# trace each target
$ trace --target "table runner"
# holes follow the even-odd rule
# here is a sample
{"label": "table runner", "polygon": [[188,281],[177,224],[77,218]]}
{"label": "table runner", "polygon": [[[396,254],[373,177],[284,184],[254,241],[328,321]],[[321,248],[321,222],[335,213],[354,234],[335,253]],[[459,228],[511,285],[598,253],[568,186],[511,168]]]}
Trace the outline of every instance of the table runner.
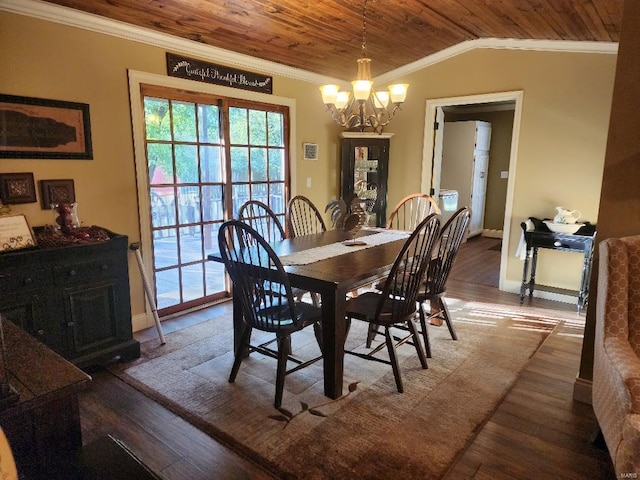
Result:
{"label": "table runner", "polygon": [[363,245],[353,245],[349,246],[345,245],[346,241],[308,249],[279,257],[283,265],[306,265],[321,260],[345,254],[357,250],[369,248],[378,245],[408,238],[411,232],[406,232],[396,230],[377,233],[363,237],[357,237],[357,241],[367,242]]}

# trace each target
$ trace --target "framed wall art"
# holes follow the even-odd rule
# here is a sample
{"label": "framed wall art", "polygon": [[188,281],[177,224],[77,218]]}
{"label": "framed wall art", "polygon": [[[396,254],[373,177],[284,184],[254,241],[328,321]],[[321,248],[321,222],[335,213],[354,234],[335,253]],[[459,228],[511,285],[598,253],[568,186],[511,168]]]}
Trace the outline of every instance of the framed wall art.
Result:
{"label": "framed wall art", "polygon": [[92,154],[89,109],[89,104],[0,94],[0,123],[3,127],[0,131],[0,158],[69,159],[92,159]]}
{"label": "framed wall art", "polygon": [[12,216],[0,216],[0,252],[32,247],[36,245],[33,233],[24,215],[14,215]]}
{"label": "framed wall art", "polygon": [[3,204],[15,204],[32,203],[37,201],[36,196],[34,178],[33,173],[11,173],[7,174],[0,174],[0,199]]}
{"label": "framed wall art", "polygon": [[40,188],[42,209],[48,210],[52,208],[52,205],[63,203],[71,203],[75,202],[75,192],[73,179],[61,179],[57,180],[39,180]]}

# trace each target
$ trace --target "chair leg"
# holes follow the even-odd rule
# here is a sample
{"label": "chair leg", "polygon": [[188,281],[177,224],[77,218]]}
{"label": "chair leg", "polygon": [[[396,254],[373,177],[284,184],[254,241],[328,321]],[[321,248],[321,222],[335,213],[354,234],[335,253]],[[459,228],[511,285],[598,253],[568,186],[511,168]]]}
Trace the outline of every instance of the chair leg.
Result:
{"label": "chair leg", "polygon": [[385,327],[385,335],[387,347],[396,383],[398,392],[402,394],[404,390],[396,351],[394,339],[390,331],[389,327]]}
{"label": "chair leg", "polygon": [[314,334],[319,347],[322,354],[324,354],[323,345],[323,338],[322,327],[320,322],[318,322],[313,324]]}
{"label": "chair leg", "polygon": [[315,307],[320,307],[321,305],[321,301],[320,296],[318,293],[314,292],[310,292],[312,303]]}
{"label": "chair leg", "polygon": [[445,321],[449,330],[451,336],[453,340],[457,340],[457,335],[453,326],[450,313],[445,301],[444,298],[440,297],[439,300]]}
{"label": "chair leg", "polygon": [[284,337],[278,337],[277,341],[278,345],[278,357],[277,364],[276,385],[276,389],[274,406],[277,408],[281,406],[283,395],[284,383],[285,379],[288,355],[287,352],[287,346],[289,338],[288,336]]}
{"label": "chair leg", "polygon": [[371,345],[373,340],[378,332],[377,330],[378,328],[377,324],[369,323],[368,328],[368,330],[366,342],[366,347],[371,349]]}
{"label": "chair leg", "polygon": [[427,323],[422,302],[419,306],[419,316],[421,327],[421,331],[425,347],[426,358],[432,358],[432,355],[430,346],[430,342],[428,334]]}
{"label": "chair leg", "polygon": [[407,322],[407,326],[413,337],[412,342],[414,345],[420,361],[421,365],[423,369],[428,369],[427,361],[424,350],[421,343],[419,338],[420,336],[415,323],[413,319],[409,319]]}
{"label": "chair leg", "polygon": [[236,377],[239,370],[240,365],[242,361],[246,355],[246,351],[249,344],[251,333],[252,328],[245,325],[241,334],[241,336],[235,355],[234,361],[231,372],[229,378],[229,383],[233,383]]}

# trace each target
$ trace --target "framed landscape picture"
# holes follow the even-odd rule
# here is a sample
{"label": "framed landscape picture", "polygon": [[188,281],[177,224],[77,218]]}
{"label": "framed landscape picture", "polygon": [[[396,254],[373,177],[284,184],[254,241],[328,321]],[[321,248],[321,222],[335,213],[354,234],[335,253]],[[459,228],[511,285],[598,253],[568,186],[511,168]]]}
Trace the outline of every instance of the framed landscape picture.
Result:
{"label": "framed landscape picture", "polygon": [[89,109],[88,104],[0,94],[0,127],[0,158],[69,159],[92,159],[92,154]]}

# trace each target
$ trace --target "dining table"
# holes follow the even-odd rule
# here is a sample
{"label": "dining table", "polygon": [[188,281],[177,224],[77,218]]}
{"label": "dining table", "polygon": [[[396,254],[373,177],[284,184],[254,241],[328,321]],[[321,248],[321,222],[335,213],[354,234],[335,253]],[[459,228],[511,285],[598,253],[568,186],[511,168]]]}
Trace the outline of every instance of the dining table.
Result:
{"label": "dining table", "polygon": [[[293,287],[317,293],[321,296],[321,311],[322,319],[324,394],[331,399],[339,398],[343,391],[344,359],[344,345],[347,328],[345,309],[348,294],[360,288],[371,284],[388,273],[392,266],[398,253],[409,236],[409,232],[389,231],[382,229],[361,229],[354,238],[346,232],[338,230],[330,230],[320,233],[285,239],[270,244],[282,262]],[[234,348],[238,345],[243,319],[240,301],[233,298]],[[209,260],[219,262],[224,261],[218,251],[207,256]]]}

